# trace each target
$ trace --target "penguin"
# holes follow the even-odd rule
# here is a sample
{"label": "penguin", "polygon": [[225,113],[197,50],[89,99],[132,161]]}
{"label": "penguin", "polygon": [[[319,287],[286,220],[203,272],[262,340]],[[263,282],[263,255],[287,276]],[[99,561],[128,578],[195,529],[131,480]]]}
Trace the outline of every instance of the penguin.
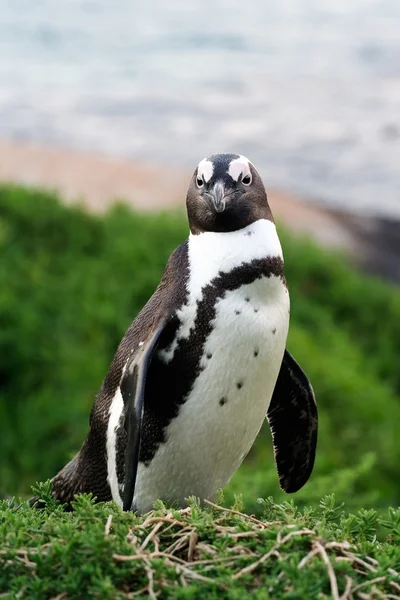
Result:
{"label": "penguin", "polygon": [[190,233],[188,237],[171,255],[157,289],[130,326],[118,348],[92,408],[88,435],[79,452],[52,480],[52,495],[68,507],[76,494],[91,492],[99,502],[113,500],[125,511],[133,510],[141,514],[149,512],[158,498],[183,508],[189,496],[212,500],[217,490],[226,486],[250,450],[265,419],[269,421],[280,485],[288,493],[296,492],[306,483],[313,469],[317,439],[317,408],[313,389],[306,375],[286,348],[290,310],[289,292],[285,277],[282,249],[262,179],[253,164],[241,154],[216,154],[203,159],[198,165],[190,181],[186,202]]}

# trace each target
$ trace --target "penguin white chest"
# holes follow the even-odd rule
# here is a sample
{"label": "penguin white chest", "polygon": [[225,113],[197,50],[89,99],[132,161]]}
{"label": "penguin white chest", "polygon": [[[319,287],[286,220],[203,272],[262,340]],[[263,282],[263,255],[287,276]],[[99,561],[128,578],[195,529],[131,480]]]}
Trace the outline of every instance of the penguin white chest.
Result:
{"label": "penguin white chest", "polygon": [[[134,504],[140,512],[149,511],[157,498],[176,501],[182,506],[189,495],[209,498],[228,483],[250,449],[265,418],[279,372],[285,348],[289,319],[289,294],[282,278],[271,269],[269,275],[262,276],[262,268],[247,284],[239,275],[234,284],[224,287],[223,280],[226,275],[237,273],[238,268],[254,265],[259,261],[270,264],[276,259],[282,263],[282,248],[273,222],[262,219],[238,231],[221,233],[209,232],[190,236],[188,250],[189,257],[188,300],[177,314],[180,326],[174,341],[167,350],[160,352],[159,356],[167,365],[172,359],[181,339],[189,339],[193,328],[205,328],[208,332],[204,343],[199,350],[199,371],[176,416],[165,429],[165,442],[160,445],[148,466],[140,462],[137,475]],[[213,290],[214,299],[207,307],[206,314],[199,316],[199,305],[204,301],[207,288]],[[180,367],[182,374],[187,367],[184,358]],[[222,287],[217,289],[219,280]]]}
{"label": "penguin white chest", "polygon": [[[288,292],[280,277],[271,276],[262,278],[232,291],[227,291],[217,300],[211,332],[207,338],[200,361],[200,372],[176,419],[169,424],[166,431],[166,442],[160,446],[149,466],[140,465],[138,473],[135,502],[138,509],[142,512],[150,510],[155,499],[160,498],[177,500],[181,505],[190,494],[209,499],[220,488],[226,485],[238,468],[251,447],[264,421],[279,371],[285,347],[289,320],[289,299]],[[185,317],[193,324],[191,311],[189,306]],[[188,329],[190,324],[183,322],[183,330]]]}

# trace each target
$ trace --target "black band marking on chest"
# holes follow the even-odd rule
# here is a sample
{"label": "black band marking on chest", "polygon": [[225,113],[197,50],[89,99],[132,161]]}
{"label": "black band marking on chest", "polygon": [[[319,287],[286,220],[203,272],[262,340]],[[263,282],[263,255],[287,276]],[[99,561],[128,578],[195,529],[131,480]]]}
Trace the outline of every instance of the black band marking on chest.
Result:
{"label": "black band marking on chest", "polygon": [[[166,428],[177,415],[181,406],[185,402],[193,387],[195,381],[202,370],[200,362],[204,354],[204,346],[213,328],[212,323],[216,315],[216,305],[218,300],[224,297],[226,293],[252,283],[258,279],[274,276],[279,277],[285,285],[283,262],[279,257],[268,257],[263,259],[257,259],[233,269],[228,273],[221,273],[203,288],[202,300],[198,301],[195,321],[188,338],[180,339],[174,353],[173,359],[169,363],[165,363],[158,355],[153,358],[147,380],[140,461],[148,465],[153,458],[159,446],[166,441]],[[207,354],[207,359],[212,359],[211,355]],[[161,344],[160,349],[167,348]],[[179,329],[176,325],[175,332]]]}

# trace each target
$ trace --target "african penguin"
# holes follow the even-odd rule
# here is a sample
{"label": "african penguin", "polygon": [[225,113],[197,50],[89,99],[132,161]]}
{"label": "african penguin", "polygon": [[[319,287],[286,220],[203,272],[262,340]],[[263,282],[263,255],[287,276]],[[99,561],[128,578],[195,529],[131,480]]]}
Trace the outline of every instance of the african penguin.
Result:
{"label": "african penguin", "polygon": [[182,507],[189,496],[210,500],[219,488],[226,486],[249,451],[266,417],[271,427],[276,461],[281,487],[288,492],[296,492],[307,481],[313,468],[317,436],[317,410],[312,387],[303,371],[285,348],[289,323],[289,295],[284,273],[282,250],[262,180],[252,163],[242,155],[218,154],[202,160],[194,172],[187,194],[187,208],[190,236],[172,253],[158,287],[123,337],[92,408],[89,433],[80,451],[53,479],[53,495],[68,506],[76,493],[91,492],[101,501],[113,500],[125,510],[149,511],[158,498]]}

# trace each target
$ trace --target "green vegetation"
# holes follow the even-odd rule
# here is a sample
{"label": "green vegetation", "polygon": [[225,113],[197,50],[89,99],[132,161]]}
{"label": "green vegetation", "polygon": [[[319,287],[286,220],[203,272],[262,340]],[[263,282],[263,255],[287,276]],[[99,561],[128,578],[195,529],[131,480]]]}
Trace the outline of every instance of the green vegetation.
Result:
{"label": "green vegetation", "polygon": [[[155,288],[170,253],[187,235],[186,217],[181,213],[137,215],[124,206],[115,206],[104,216],[92,216],[77,208],[64,207],[52,194],[4,185],[0,189],[0,497],[29,494],[32,483],[52,477],[79,448],[85,436],[90,408],[122,335]],[[400,421],[400,371],[398,361],[400,346],[400,290],[355,272],[342,257],[326,252],[305,240],[297,240],[281,229],[292,307],[291,326],[288,347],[309,375],[315,389],[320,411],[320,431],[316,465],[311,481],[295,496],[298,506],[315,505],[324,494],[334,492],[339,502],[345,501],[350,511],[375,507],[378,511],[400,504],[398,425]],[[242,493],[246,511],[261,512],[255,499],[272,495],[277,503],[287,499],[279,490],[267,426],[261,433],[255,447],[225,492],[228,502],[233,502],[234,493]],[[103,508],[89,514],[102,515],[111,509]],[[122,525],[135,517],[118,516]],[[61,528],[72,523],[67,515]],[[43,517],[24,515],[33,521]]]}
{"label": "green vegetation", "polygon": [[295,600],[323,598],[344,599],[387,599],[400,597],[400,509],[392,510],[383,519],[373,510],[362,510],[353,515],[344,514],[341,506],[335,506],[334,496],[325,496],[317,509],[298,510],[292,502],[278,505],[268,499],[261,504],[263,514],[260,520],[239,512],[240,506],[228,511],[214,504],[201,509],[193,498],[187,510],[168,510],[159,501],[154,512],[140,518],[131,513],[123,513],[114,503],[94,504],[90,496],[78,496],[72,513],[65,513],[60,505],[50,497],[49,484],[43,484],[37,492],[47,503],[45,510],[34,510],[14,502],[0,502],[0,593],[2,598],[31,600],[99,598],[113,600],[138,598],[196,600],[205,598],[241,600],[250,596],[259,600]]}

